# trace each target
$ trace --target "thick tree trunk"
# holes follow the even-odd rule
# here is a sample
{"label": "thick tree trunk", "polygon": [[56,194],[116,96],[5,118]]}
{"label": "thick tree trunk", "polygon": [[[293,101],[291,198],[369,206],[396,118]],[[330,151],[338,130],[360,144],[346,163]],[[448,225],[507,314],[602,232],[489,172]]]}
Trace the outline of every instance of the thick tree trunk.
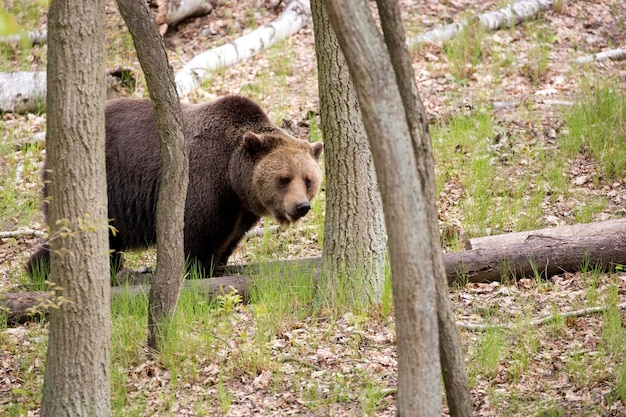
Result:
{"label": "thick tree trunk", "polygon": [[424,198],[428,208],[427,212],[437,297],[437,312],[439,332],[439,345],[442,370],[449,410],[452,417],[471,417],[472,411],[469,388],[462,347],[450,301],[441,248],[439,244],[440,239],[437,216],[434,160],[428,130],[427,117],[420,98],[415,79],[410,56],[407,49],[401,15],[397,1],[391,0],[377,0],[378,8],[385,39],[394,68],[411,135],[415,159],[424,178]]}
{"label": "thick tree trunk", "polygon": [[[319,282],[319,297],[332,299],[334,294],[344,294],[346,288],[356,302],[377,303],[381,301],[384,282],[387,240],[380,194],[378,190],[374,166],[355,91],[343,55],[320,0],[313,0],[311,4],[315,35],[320,102],[321,128],[324,137],[325,151],[326,208],[322,258],[324,259],[325,271]],[[349,282],[341,292],[338,287],[344,281]],[[345,279],[339,279],[340,273]]]}
{"label": "thick tree trunk", "polygon": [[[434,202],[427,202],[425,184],[435,179],[424,168],[423,161],[416,160],[406,113],[387,48],[381,38],[366,1],[350,2],[327,0],[325,6],[347,62],[357,93],[376,168],[376,172],[384,206],[385,218],[388,233],[397,331],[398,367],[398,416],[433,416],[441,414],[442,400],[440,388],[440,369],[435,282],[437,252],[432,249],[440,243],[432,240],[429,211],[434,207]],[[407,249],[416,250],[416,257]]]}
{"label": "thick tree trunk", "polygon": [[118,0],[118,6],[132,36],[155,110],[155,116],[160,139],[162,167],[157,206],[157,264],[156,275],[152,283],[149,299],[148,326],[149,330],[148,345],[158,351],[165,336],[166,321],[170,320],[176,308],[184,275],[184,244],[183,237],[185,204],[188,185],[189,168],[187,151],[184,134],[182,112],[174,84],[174,73],[169,64],[161,36],[146,3],[133,0]]}
{"label": "thick tree trunk", "polygon": [[110,354],[110,278],[108,254],[108,230],[105,165],[105,135],[104,124],[105,84],[104,46],[105,30],[105,0],[55,0],[50,3],[49,18],[47,126],[47,156],[49,201],[48,218],[50,229],[51,269],[49,279],[58,294],[68,301],[50,312],[50,328],[43,389],[41,416],[108,416],[110,412],[110,378],[109,374]]}

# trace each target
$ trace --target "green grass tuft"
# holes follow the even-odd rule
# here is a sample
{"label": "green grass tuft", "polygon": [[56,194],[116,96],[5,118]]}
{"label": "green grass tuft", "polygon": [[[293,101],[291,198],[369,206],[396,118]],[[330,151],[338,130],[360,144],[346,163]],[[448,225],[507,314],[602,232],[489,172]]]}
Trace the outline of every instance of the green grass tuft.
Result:
{"label": "green grass tuft", "polygon": [[613,180],[621,180],[626,170],[626,96],[618,82],[610,80],[583,80],[582,85],[582,99],[565,115],[569,133],[562,139],[561,146],[569,157],[586,156],[592,159],[596,164],[600,175]]}

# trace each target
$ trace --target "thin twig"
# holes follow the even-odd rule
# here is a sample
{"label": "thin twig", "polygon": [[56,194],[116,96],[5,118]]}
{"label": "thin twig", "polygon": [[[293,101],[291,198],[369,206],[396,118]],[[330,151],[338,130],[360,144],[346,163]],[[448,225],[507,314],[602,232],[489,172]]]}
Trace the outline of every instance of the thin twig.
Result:
{"label": "thin twig", "polygon": [[[539,326],[559,318],[579,317],[599,313],[608,310],[611,306],[599,306],[597,307],[593,307],[561,313],[559,313],[533,320],[527,323],[530,326]],[[472,331],[480,332],[490,330],[498,330],[496,329],[506,330],[512,328],[513,324],[509,323],[489,324],[479,323],[457,322],[457,327],[463,328]],[[619,309],[626,309],[626,303],[622,303],[615,306]]]}
{"label": "thin twig", "polygon": [[300,364],[300,365],[312,368],[318,371],[324,370],[320,367],[314,364],[299,359],[291,356],[287,356],[282,358],[281,357],[278,361],[282,363],[287,362],[294,362]]}

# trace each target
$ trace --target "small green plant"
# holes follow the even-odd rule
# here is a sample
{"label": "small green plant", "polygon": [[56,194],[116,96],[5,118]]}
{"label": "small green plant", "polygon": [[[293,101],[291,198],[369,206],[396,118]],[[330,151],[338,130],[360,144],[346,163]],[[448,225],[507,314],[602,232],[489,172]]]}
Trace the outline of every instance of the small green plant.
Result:
{"label": "small green plant", "polygon": [[622,402],[622,403],[626,403],[626,360],[624,360],[620,368],[619,373],[617,377],[617,384],[613,391],[609,397],[609,399],[614,400],[618,400]]}
{"label": "small green plant", "polygon": [[609,306],[603,315],[604,321],[602,331],[603,344],[608,354],[615,355],[616,357],[623,358],[626,351],[626,334],[619,309],[617,305],[619,302],[619,283],[611,283],[608,287],[605,303]]}
{"label": "small green plant", "polygon": [[564,408],[552,401],[545,404],[540,404],[539,407],[540,408],[535,415],[537,417],[561,417],[566,415],[566,410],[562,409]]}
{"label": "small green plant", "polygon": [[[251,289],[251,301],[254,306],[253,310],[260,334],[272,335],[293,320],[302,318],[306,315],[312,313],[311,307],[315,294],[314,278],[309,271],[289,267],[285,270],[278,270],[279,265],[273,266],[269,265],[255,281]],[[286,274],[290,279],[285,279]]]}
{"label": "small green plant", "polygon": [[229,286],[230,292],[219,295],[217,297],[218,312],[225,313],[232,313],[235,311],[235,307],[239,305],[243,302],[243,298],[233,286]]}

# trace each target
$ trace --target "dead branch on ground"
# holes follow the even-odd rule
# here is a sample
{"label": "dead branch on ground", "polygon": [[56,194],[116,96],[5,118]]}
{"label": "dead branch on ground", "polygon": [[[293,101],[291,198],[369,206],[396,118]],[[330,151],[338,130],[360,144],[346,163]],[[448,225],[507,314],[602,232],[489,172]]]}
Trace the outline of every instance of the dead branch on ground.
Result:
{"label": "dead branch on ground", "polygon": [[[552,322],[558,319],[562,319],[586,316],[605,312],[612,306],[598,306],[560,313],[554,314],[544,317],[532,320],[527,323],[528,326],[538,326]],[[463,322],[457,322],[457,327],[477,332],[481,332],[491,330],[507,330],[515,326],[515,323],[498,323],[490,324]],[[626,303],[622,303],[615,306],[619,309],[622,310],[626,309]]]}

